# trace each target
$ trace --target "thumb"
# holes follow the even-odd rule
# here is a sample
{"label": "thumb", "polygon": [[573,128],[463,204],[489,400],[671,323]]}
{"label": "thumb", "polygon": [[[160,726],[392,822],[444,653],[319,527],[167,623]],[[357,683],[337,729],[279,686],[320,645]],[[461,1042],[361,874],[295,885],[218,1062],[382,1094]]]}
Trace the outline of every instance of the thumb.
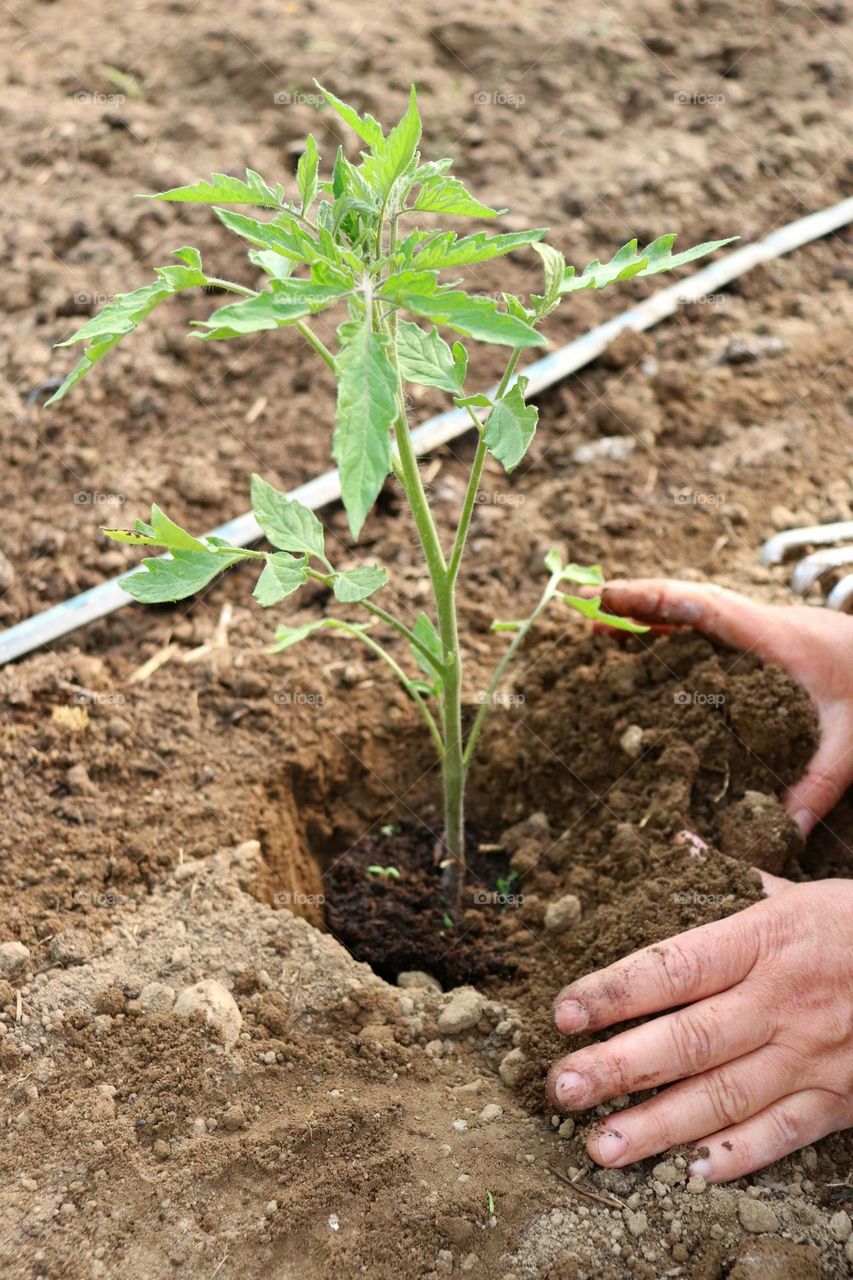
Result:
{"label": "thumb", "polygon": [[763,891],[767,897],[772,896],[791,886],[793,882],[789,879],[777,876],[756,867],[761,878]]}
{"label": "thumb", "polygon": [[828,813],[841,798],[853,778],[853,719],[846,704],[836,704],[821,717],[821,740],[817,751],[811,760],[802,778],[792,785],[783,797],[783,804],[805,836],[809,834],[817,823]]}

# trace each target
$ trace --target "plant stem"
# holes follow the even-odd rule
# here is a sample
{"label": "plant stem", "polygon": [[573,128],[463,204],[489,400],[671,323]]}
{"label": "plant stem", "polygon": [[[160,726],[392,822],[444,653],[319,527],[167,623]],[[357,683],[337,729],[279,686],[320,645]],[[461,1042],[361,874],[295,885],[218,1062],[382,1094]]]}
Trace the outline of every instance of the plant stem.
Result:
{"label": "plant stem", "polygon": [[[474,424],[477,428],[480,436],[468,484],[449,562],[448,575],[455,581],[459,568],[487,455],[483,426],[473,409],[469,405],[468,410]],[[512,352],[496,392],[496,399],[500,399],[505,393],[517,366],[522,350],[516,347]]]}
{"label": "plant stem", "polygon": [[442,741],[439,756],[442,771],[446,876],[445,880],[458,917],[461,909],[466,870],[464,831],[464,772],[461,709],[462,679],[462,662],[458,637],[454,579],[449,573],[410,437],[397,349],[395,327],[392,319],[390,338],[390,356],[397,375],[398,415],[395,433],[399,458],[399,473],[424,551],[434,596],[444,668],[440,695]]}
{"label": "plant stem", "polygon": [[252,289],[224,279],[216,277],[207,277],[207,285],[217,287],[232,292],[237,293],[245,297],[253,297],[258,296],[257,291]]}
{"label": "plant stem", "polygon": [[476,453],[470,474],[467,488],[448,567],[448,576],[455,582],[458,573],[471,520],[488,451],[485,442],[482,426],[473,411],[468,409],[480,433]]}
{"label": "plant stem", "polygon": [[[435,657],[429,649],[407,625],[386,610],[368,600],[362,600],[357,603],[368,612],[394,629],[423,654],[431,662],[435,662]],[[324,574],[313,569],[308,568],[308,575],[312,580],[320,582],[330,590],[334,588],[333,574]],[[248,553],[254,555],[259,555],[265,559],[265,553]]]}
{"label": "plant stem", "polygon": [[459,643],[454,580],[446,573],[436,592],[438,627],[445,665],[441,694],[444,747],[441,759],[444,809],[444,838],[447,865],[445,881],[458,918],[461,913],[463,893],[467,870],[464,825],[464,789],[465,785],[464,746],[462,727],[462,658]]}
{"label": "plant stem", "polygon": [[329,368],[334,372],[335,368],[335,359],[332,353],[321,340],[307,324],[300,320],[296,324],[296,328],[314,350],[324,361]]}
{"label": "plant stem", "polygon": [[377,656],[390,667],[416,705],[426,725],[437,751],[441,755],[443,748],[442,738],[437,725],[422,695],[392,656],[370,636],[358,628],[341,620],[335,620],[335,629],[344,631],[359,639]]}
{"label": "plant stem", "polygon": [[401,635],[426,658],[431,662],[435,662],[435,657],[428,648],[408,626],[385,610],[369,601],[366,600],[359,602],[364,609],[394,629]]}
{"label": "plant stem", "polygon": [[464,748],[464,771],[467,775],[478,739],[493,696],[507,668],[529,632],[553,597],[560,581],[560,574],[552,574],[534,610],[520,626],[506,652],[494,671],[484,698],[478,710]]}

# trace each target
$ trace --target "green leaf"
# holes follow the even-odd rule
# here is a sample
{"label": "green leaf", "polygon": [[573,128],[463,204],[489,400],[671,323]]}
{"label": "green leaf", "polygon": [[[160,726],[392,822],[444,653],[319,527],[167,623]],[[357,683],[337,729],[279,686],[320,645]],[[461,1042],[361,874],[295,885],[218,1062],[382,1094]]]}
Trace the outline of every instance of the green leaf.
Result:
{"label": "green leaf", "polygon": [[307,556],[294,557],[284,550],[270,555],[252,593],[262,606],[267,607],[275,605],[293,593],[307,581]]}
{"label": "green leaf", "polygon": [[523,393],[528,380],[520,376],[510,390],[495,405],[485,422],[484,437],[487,448],[509,473],[516,467],[526,452],[534,435],[538,419],[538,411],[535,406],[525,404]]}
{"label": "green leaf", "polygon": [[255,297],[219,308],[205,321],[195,322],[196,336],[204,340],[225,340],[261,331],[267,331],[294,324],[312,312],[312,307],[306,299],[300,301],[280,299],[267,290]]}
{"label": "green leaf", "polygon": [[442,339],[435,329],[425,331],[414,322],[400,321],[397,328],[398,348],[398,357],[403,378],[407,381],[424,386],[433,386],[451,393],[459,392],[463,387],[467,370],[467,352],[460,342],[454,343],[452,348]]}
{"label": "green leaf", "polygon": [[251,244],[263,249],[271,250],[297,262],[312,261],[318,254],[317,244],[289,217],[267,221],[263,221],[224,209],[215,208],[214,212],[225,227]]}
{"label": "green leaf", "polygon": [[301,198],[301,210],[304,215],[313,202],[317,193],[318,183],[318,165],[319,161],[316,140],[310,133],[306,138],[305,149],[299,159],[297,167],[297,184]]}
{"label": "green leaf", "polygon": [[649,630],[648,626],[635,623],[629,619],[603,612],[601,608],[601,597],[588,599],[568,594],[561,594],[561,599],[586,617],[609,626],[615,629],[636,633],[643,633]]}
{"label": "green leaf", "polygon": [[324,528],[317,516],[297,500],[289,498],[257,474],[253,474],[251,480],[251,498],[254,515],[269,542],[280,549],[324,558]]}
{"label": "green leaf", "polygon": [[491,236],[483,231],[460,239],[454,232],[445,232],[433,238],[412,260],[413,269],[434,268],[438,270],[488,261],[527,245],[535,246],[547,232],[547,228],[538,228],[532,230]]}
{"label": "green leaf", "polygon": [[476,393],[471,395],[462,397],[455,397],[454,402],[457,407],[492,407],[495,403],[486,393]]}
{"label": "green leaf", "polygon": [[126,294],[120,294],[99,313],[68,339],[56,345],[63,347],[83,341],[88,344],[83,357],[67,376],[60,387],[46,402],[46,406],[56,403],[78,382],[127,334],[133,331],[141,321],[161,302],[181,289],[207,285],[207,278],[201,267],[201,260],[197,250],[185,246],[175,252],[183,264],[179,267],[169,266],[157,268],[155,282]]}
{"label": "green leaf", "polygon": [[332,451],[341,475],[342,496],[353,538],[357,537],[391,467],[390,429],[397,416],[397,377],[385,351],[385,340],[368,329],[365,322],[353,321],[341,326],[339,332],[342,345],[336,357],[338,384],[336,424]]}
{"label": "green leaf", "polygon": [[590,262],[579,276],[573,267],[567,267],[560,285],[560,294],[591,288],[601,289],[612,283],[637,277],[645,277],[672,269],[703,257],[738,238],[734,237],[704,243],[674,255],[671,250],[676,238],[672,233],[659,237],[642,252],[638,252],[636,239],[624,244],[608,263],[602,264],[597,260]]}
{"label": "green leaf", "polygon": [[137,531],[129,532],[124,530],[104,529],[103,532],[114,541],[134,545],[161,546],[170,550],[180,550],[208,552],[210,547],[194,537],[167,517],[155,503],[151,510],[151,522],[148,526],[137,520]]}
{"label": "green leaf", "polygon": [[437,270],[415,270],[407,269],[390,275],[381,283],[378,291],[379,296],[395,302],[403,302],[409,295],[433,296],[439,288],[439,276]]}
{"label": "green leaf", "polygon": [[484,205],[475,199],[465,188],[461,181],[455,177],[443,175],[428,176],[421,181],[417,196],[411,208],[416,211],[433,212],[450,216],[494,217],[506,210],[496,210]]}
{"label": "green leaf", "polygon": [[544,295],[534,295],[532,300],[536,306],[537,319],[543,319],[553,311],[559,303],[561,296],[561,287],[566,271],[566,264],[564,256],[549,244],[536,244],[532,246],[542,259],[544,276]]}
{"label": "green leaf", "polygon": [[364,162],[362,168],[366,181],[378,191],[383,199],[389,194],[394,184],[409,168],[415,159],[421,134],[421,124],[415,87],[411,85],[408,106],[405,114],[382,143],[372,145],[372,154]]}
{"label": "green leaf", "polygon": [[[462,291],[441,289],[424,294],[415,292],[412,287],[414,283],[405,279],[404,274],[398,277],[390,277],[381,288],[380,293],[409,311],[456,332],[483,341],[516,347],[545,346],[548,341],[524,321],[499,310],[497,304],[490,298],[470,295]],[[428,284],[428,273],[409,273],[426,275]]]}
{"label": "green leaf", "polygon": [[425,162],[419,166],[415,174],[416,181],[422,182],[427,179],[446,174],[453,165],[453,158],[446,157],[438,160]]}
{"label": "green leaf", "polygon": [[582,566],[572,563],[564,566],[558,548],[551,548],[544,558],[544,564],[551,574],[559,574],[559,580],[572,582],[579,585],[594,586],[600,586],[604,584],[604,574],[600,565]]}
{"label": "green leaf", "polygon": [[165,515],[157,505],[152,504],[150,524],[155,539],[159,544],[170,549],[176,549],[192,551],[207,551],[205,544],[191,535]]}
{"label": "green leaf", "polygon": [[509,293],[503,292],[501,296],[508,313],[528,323],[532,320],[536,319],[536,312],[532,309],[525,306],[517,296]]}
{"label": "green leaf", "polygon": [[600,565],[582,566],[570,562],[563,570],[561,574],[561,580],[584,586],[602,586],[604,582],[604,574]]}
{"label": "green leaf", "polygon": [[284,280],[290,277],[297,263],[294,259],[287,257],[276,251],[250,248],[248,254],[250,261],[276,280]]}
{"label": "green leaf", "polygon": [[411,652],[419,667],[429,679],[431,683],[430,688],[437,696],[443,687],[443,648],[439,634],[432,621],[425,612],[420,612],[412,628],[413,633],[433,657],[432,662],[420,648],[410,644]]}
{"label": "green leaf", "polygon": [[242,204],[274,208],[280,207],[284,199],[283,189],[279,183],[272,189],[261,176],[252,170],[246,169],[246,182],[225,174],[214,173],[210,181],[202,180],[190,185],[182,186],[144,197],[166,201],[209,204],[221,203]]}
{"label": "green leaf", "polygon": [[121,586],[139,602],[152,604],[178,601],[192,595],[206,586],[222,571],[246,556],[240,548],[227,555],[204,549],[200,551],[173,550],[169,557],[149,558],[142,561],[144,568],[121,580]]}
{"label": "green leaf", "polygon": [[362,171],[349,163],[339,147],[333,170],[332,193],[335,198],[333,206],[324,201],[317,215],[324,214],[327,232],[336,238],[342,232],[351,245],[359,245],[368,231],[374,228],[377,214],[376,196],[366,181]]}
{"label": "green leaf", "polygon": [[315,80],[315,84],[330,105],[342,120],[372,148],[383,145],[384,135],[381,126],[371,115],[367,114],[360,116],[355,109],[339,99]]}
{"label": "green leaf", "polygon": [[342,603],[354,603],[364,600],[386,585],[388,578],[387,572],[381,567],[374,565],[362,565],[350,570],[336,574],[333,583],[334,596]]}
{"label": "green leaf", "polygon": [[321,311],[349,292],[348,285],[326,285],[290,276],[287,280],[276,281],[267,289],[250,298],[226,305],[216,310],[207,320],[193,323],[196,329],[205,329],[197,335],[206,340],[227,339],[255,332],[270,330],[294,324],[303,317]]}
{"label": "green leaf", "polygon": [[[274,642],[269,651],[273,653],[281,652],[311,635],[321,630],[343,629],[339,620],[332,618],[323,618],[295,627],[281,625],[276,629]],[[357,624],[353,623],[346,626],[347,631],[367,631],[373,623],[369,622]]]}

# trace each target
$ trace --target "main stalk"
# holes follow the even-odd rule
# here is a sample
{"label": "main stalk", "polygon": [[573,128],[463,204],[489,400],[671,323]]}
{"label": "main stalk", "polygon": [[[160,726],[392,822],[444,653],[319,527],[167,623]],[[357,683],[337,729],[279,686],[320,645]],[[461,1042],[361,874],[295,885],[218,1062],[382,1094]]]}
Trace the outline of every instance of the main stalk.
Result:
{"label": "main stalk", "polygon": [[441,761],[444,807],[445,882],[459,920],[467,871],[465,848],[464,815],[465,766],[462,718],[462,661],[458,632],[454,577],[446,573],[436,593],[439,634],[446,666],[441,695],[444,732],[444,753]]}

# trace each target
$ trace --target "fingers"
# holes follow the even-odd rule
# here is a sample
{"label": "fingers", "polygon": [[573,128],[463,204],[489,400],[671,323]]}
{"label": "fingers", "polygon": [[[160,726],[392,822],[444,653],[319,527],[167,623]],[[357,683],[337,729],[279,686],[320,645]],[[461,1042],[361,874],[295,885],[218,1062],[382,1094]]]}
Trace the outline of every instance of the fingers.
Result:
{"label": "fingers", "polygon": [[829,708],[821,717],[821,737],[818,749],[809,764],[804,775],[784,795],[783,804],[803,833],[807,836],[818,821],[824,817],[842,797],[853,777],[853,743],[851,739],[851,722],[853,715],[847,703],[838,703]]}
{"label": "fingers", "polygon": [[771,874],[759,868],[754,868],[758,873],[761,879],[763,892],[768,897],[772,896],[777,893],[792,886],[793,882],[789,879]]}
{"label": "fingers", "polygon": [[629,616],[641,622],[674,624],[692,626],[711,637],[735,648],[751,648],[761,654],[764,637],[770,638],[778,626],[779,609],[759,604],[740,594],[711,583],[696,583],[665,579],[640,579],[635,581],[617,580],[606,584],[603,593],[603,604],[615,613]]}
{"label": "fingers", "polygon": [[768,1046],[674,1086],[637,1106],[610,1116],[590,1134],[587,1143],[588,1153],[597,1163],[617,1167],[660,1153],[678,1145],[703,1143],[707,1135],[740,1124],[789,1093],[797,1085],[796,1065],[772,1046]]}
{"label": "fingers", "polygon": [[754,1002],[737,989],[718,998],[706,1000],[624,1032],[604,1042],[586,1047],[562,1059],[550,1070],[546,1089],[553,1103],[560,1109],[581,1110],[621,1095],[694,1076],[720,1064],[731,1062],[767,1043],[774,1031],[768,1012],[756,1008]]}
{"label": "fingers", "polygon": [[742,980],[754,963],[758,953],[759,937],[753,915],[762,903],[722,920],[704,925],[632,954],[604,969],[583,978],[563,989],[555,1000],[554,1017],[558,1030],[565,1034],[598,1030],[614,1023],[667,1009],[718,994]]}
{"label": "fingers", "polygon": [[702,1155],[690,1164],[690,1171],[714,1183],[726,1182],[762,1168],[797,1150],[849,1125],[852,1119],[849,1108],[839,1096],[826,1090],[812,1089],[793,1093],[778,1099],[743,1122],[724,1129],[703,1140],[701,1145],[708,1148],[708,1156]]}

